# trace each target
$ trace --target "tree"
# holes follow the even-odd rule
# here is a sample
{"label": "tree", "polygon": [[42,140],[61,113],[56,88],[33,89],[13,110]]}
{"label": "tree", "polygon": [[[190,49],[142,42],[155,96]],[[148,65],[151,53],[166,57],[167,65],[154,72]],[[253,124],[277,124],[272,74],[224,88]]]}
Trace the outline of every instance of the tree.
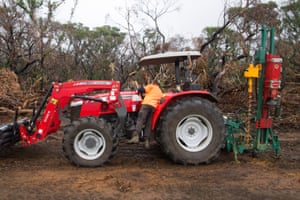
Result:
{"label": "tree", "polygon": [[137,0],[137,12],[139,12],[145,15],[151,19],[154,24],[154,28],[158,35],[162,38],[160,50],[163,52],[165,51],[166,38],[165,34],[161,31],[161,29],[159,25],[159,19],[163,17],[165,15],[169,13],[180,9],[177,5],[177,0]]}
{"label": "tree", "polygon": [[89,38],[90,44],[89,50],[90,58],[95,61],[95,65],[96,64],[94,74],[96,73],[98,77],[94,78],[103,79],[110,79],[115,76],[115,68],[116,56],[118,53],[118,48],[122,43],[124,39],[125,34],[121,32],[118,28],[109,26],[103,26],[94,29],[91,33]]}
{"label": "tree", "polygon": [[300,0],[296,1],[292,1],[288,4],[281,7],[282,12],[281,13],[282,21],[281,26],[281,30],[280,41],[278,45],[278,51],[284,58],[284,68],[286,71],[287,79],[295,80],[295,75],[300,72]]}
{"label": "tree", "polygon": [[[177,5],[177,0],[148,0],[144,1],[140,0],[136,0],[134,4],[130,7],[128,7],[122,12],[121,8],[120,11],[121,14],[124,18],[126,23],[122,26],[127,30],[127,40],[129,45],[124,45],[131,48],[126,50],[127,54],[133,54],[136,62],[143,56],[151,54],[160,52],[164,52],[169,47],[169,43],[166,42],[166,35],[162,32],[159,24],[159,20],[165,15],[171,12],[173,12],[179,9]],[[132,64],[128,69],[136,69],[129,74],[130,76],[137,75],[135,79],[140,80],[145,83],[146,71],[151,75],[150,79],[155,78],[155,74],[161,71],[156,68],[147,68],[143,70],[139,67],[135,68]],[[152,25],[149,24],[149,19],[154,24]],[[125,76],[127,81],[129,77]],[[122,55],[126,56],[125,54]]]}
{"label": "tree", "polygon": [[[55,23],[53,23],[53,18],[55,10],[65,1],[63,0],[59,1],[45,0],[17,0],[17,4],[24,14],[25,17],[28,16],[28,23],[30,23],[30,26],[28,30],[32,38],[35,50],[35,58],[39,64],[35,70],[37,72],[36,76],[40,76],[44,79],[47,79],[46,75],[45,62],[48,55],[56,48],[60,45],[60,41],[55,41],[58,43],[53,44],[53,40],[55,33]],[[44,15],[43,15],[37,11],[43,10]]]}
{"label": "tree", "polygon": [[31,52],[29,48],[27,53],[24,47],[25,47],[25,42],[30,43],[30,39],[28,37],[27,26],[28,24],[21,20],[25,16],[17,10],[17,4],[13,1],[3,1],[0,10],[0,42],[1,46],[0,51],[1,61],[1,65],[6,67],[15,72],[19,75],[19,67],[23,62],[25,66],[20,68],[21,69],[33,62],[33,61],[26,62],[25,60]]}
{"label": "tree", "polygon": [[[250,63],[252,58],[248,55],[253,55],[255,50],[260,44],[256,43],[259,42],[255,36],[260,33],[261,27],[265,26],[270,27],[279,25],[279,17],[277,9],[277,4],[273,2],[264,3],[260,3],[256,1],[246,1],[245,6],[233,7],[229,7],[226,11],[224,18],[224,25],[221,27],[209,27],[205,29],[204,34],[207,42],[202,45],[201,49],[206,57],[208,73],[209,73],[212,81],[212,92],[216,94],[219,92],[219,86],[222,85],[230,89],[236,85],[240,85],[243,80],[242,76],[242,70],[246,68],[246,63]],[[244,62],[240,62],[243,58]]]}
{"label": "tree", "polygon": [[110,79],[116,76],[116,68],[115,66],[118,61],[116,59],[119,52],[119,47],[123,42],[125,34],[121,32],[118,28],[109,26],[96,27],[96,28],[91,30],[87,27],[85,27],[81,24],[66,24],[64,28],[66,35],[64,46],[67,47],[61,51],[65,51],[67,55],[71,55],[73,61],[71,65],[76,73],[72,73],[74,79],[78,78],[93,79]]}

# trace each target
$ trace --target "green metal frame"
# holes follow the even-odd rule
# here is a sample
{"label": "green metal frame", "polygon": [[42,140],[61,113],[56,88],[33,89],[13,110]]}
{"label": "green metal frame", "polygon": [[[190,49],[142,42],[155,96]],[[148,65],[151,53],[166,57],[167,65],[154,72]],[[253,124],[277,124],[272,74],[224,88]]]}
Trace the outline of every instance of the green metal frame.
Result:
{"label": "green metal frame", "polygon": [[[270,149],[274,150],[277,158],[280,154],[280,143],[277,135],[274,133],[272,128],[257,128],[251,135],[251,140],[246,143],[246,123],[240,119],[232,119],[230,118],[226,120],[227,132],[227,151],[233,151],[235,160],[238,161],[237,155],[242,153],[246,150],[250,150],[256,153],[261,153],[266,151]],[[270,40],[269,53],[274,55],[274,46],[275,29],[273,28],[268,29],[264,27],[261,31],[261,45],[260,49],[256,52],[255,59],[256,64],[262,64],[262,68],[260,72],[258,83],[257,105],[257,109],[255,115],[255,120],[260,120],[262,115],[263,103],[264,82],[265,64],[266,63],[265,56],[267,52],[267,35],[270,31]]]}

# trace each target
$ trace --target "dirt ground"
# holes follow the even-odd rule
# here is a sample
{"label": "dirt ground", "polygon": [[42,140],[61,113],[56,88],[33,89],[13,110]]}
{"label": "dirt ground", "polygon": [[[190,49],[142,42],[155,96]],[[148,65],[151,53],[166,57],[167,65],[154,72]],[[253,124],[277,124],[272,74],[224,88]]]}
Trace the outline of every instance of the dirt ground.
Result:
{"label": "dirt ground", "polygon": [[158,145],[153,144],[149,150],[144,149],[143,144],[133,145],[121,143],[119,151],[112,161],[103,167],[95,168],[79,168],[72,165],[63,156],[61,141],[61,134],[54,135],[43,141],[28,147],[17,145],[0,153],[0,183],[1,199],[141,199],[145,200],[178,199],[293,199],[299,199],[300,195],[300,131],[279,132],[281,144],[281,158],[277,159],[273,157],[273,152],[264,153],[254,157],[246,153],[239,156],[240,163],[234,162],[233,153],[224,151],[216,161],[207,165],[191,166],[184,166],[172,163],[161,151]]}

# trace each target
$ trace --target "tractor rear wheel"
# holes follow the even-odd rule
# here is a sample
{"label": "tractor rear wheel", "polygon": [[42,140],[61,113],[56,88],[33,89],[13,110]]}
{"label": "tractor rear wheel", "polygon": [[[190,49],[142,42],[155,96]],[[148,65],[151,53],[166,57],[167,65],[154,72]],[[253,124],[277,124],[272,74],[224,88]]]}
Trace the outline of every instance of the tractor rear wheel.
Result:
{"label": "tractor rear wheel", "polygon": [[63,150],[66,157],[74,164],[78,166],[89,167],[96,167],[101,166],[110,160],[114,156],[117,149],[118,143],[117,138],[114,138],[111,131],[111,127],[103,119],[99,119],[94,117],[87,117],[85,118],[80,118],[72,122],[72,124],[66,127],[64,132],[63,143]]}
{"label": "tractor rear wheel", "polygon": [[223,118],[217,107],[205,99],[188,97],[178,100],[173,105],[168,108],[162,118],[162,121],[160,129],[160,141],[163,150],[174,162],[184,164],[192,164],[196,165],[202,163],[208,163],[218,157],[220,151],[224,144],[226,132]]}

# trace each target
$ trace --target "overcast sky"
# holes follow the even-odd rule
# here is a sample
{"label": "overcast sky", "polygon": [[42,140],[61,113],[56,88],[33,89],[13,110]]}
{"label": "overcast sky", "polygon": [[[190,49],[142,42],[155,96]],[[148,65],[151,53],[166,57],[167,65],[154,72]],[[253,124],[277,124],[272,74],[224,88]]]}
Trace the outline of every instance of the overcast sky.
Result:
{"label": "overcast sky", "polygon": [[[161,28],[163,32],[168,37],[178,34],[188,37],[199,36],[204,28],[208,26],[213,26],[222,25],[222,19],[221,19],[224,7],[224,0],[178,0],[178,5],[180,6],[180,10],[164,15],[159,22]],[[126,8],[126,4],[130,5],[133,0],[78,0],[78,4],[76,8],[75,13],[72,19],[72,22],[79,22],[91,28],[107,25],[117,26],[119,25],[113,22],[123,23],[124,21],[117,8],[120,7]],[[61,6],[57,13],[56,19],[64,23],[68,21],[71,12],[71,8],[73,4],[73,0],[67,0],[65,4]],[[110,18],[106,18],[109,14]]]}

